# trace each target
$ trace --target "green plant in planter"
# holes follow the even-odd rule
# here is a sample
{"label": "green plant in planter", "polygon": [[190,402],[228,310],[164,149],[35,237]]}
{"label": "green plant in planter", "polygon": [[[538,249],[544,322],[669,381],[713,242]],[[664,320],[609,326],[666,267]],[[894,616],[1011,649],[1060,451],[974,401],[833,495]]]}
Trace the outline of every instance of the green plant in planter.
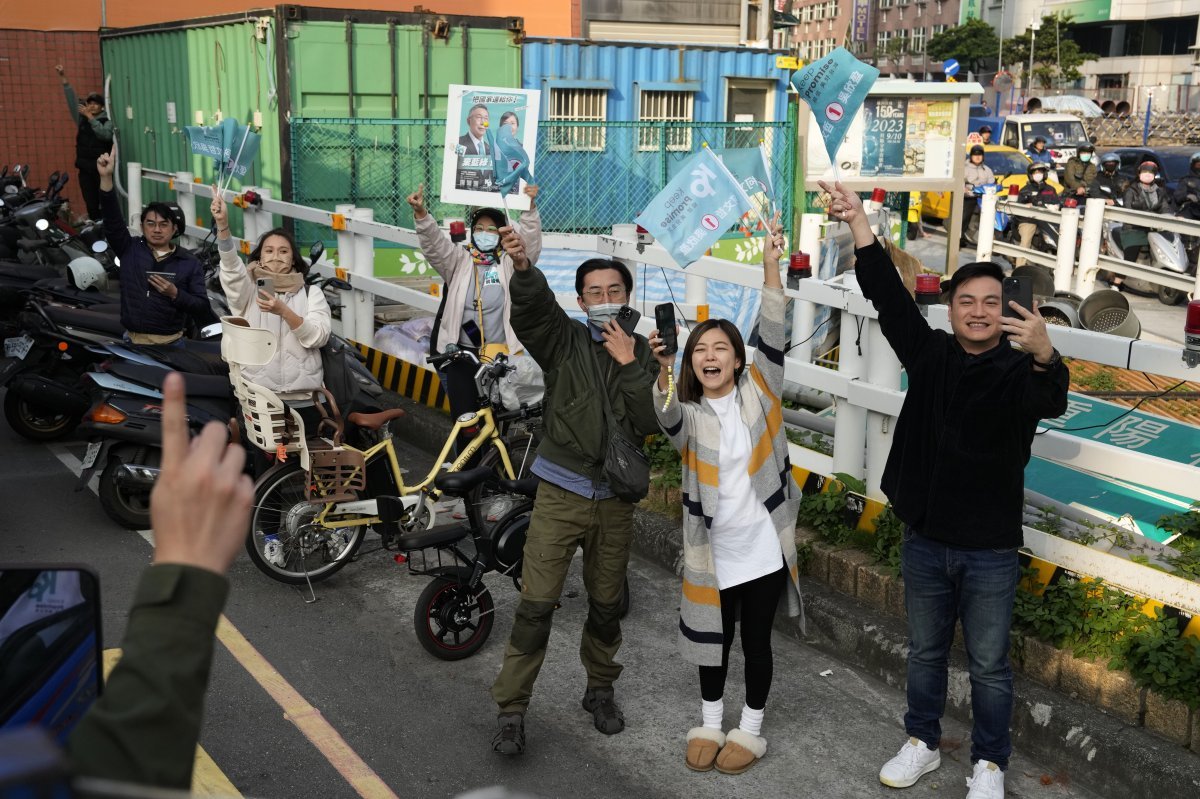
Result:
{"label": "green plant in planter", "polygon": [[845,481],[839,479],[834,481],[826,491],[807,494],[801,500],[797,517],[799,522],[813,529],[823,541],[837,546],[849,541],[854,531],[846,524],[847,502],[850,491]]}
{"label": "green plant in planter", "polygon": [[681,487],[682,482],[681,459],[678,452],[667,437],[661,434],[656,434],[648,439],[645,449],[650,462],[651,474],[651,485],[662,490],[663,502],[668,501],[668,489]]}
{"label": "green plant in planter", "polygon": [[870,551],[876,562],[883,564],[896,576],[901,576],[901,550],[905,525],[894,513],[889,503],[873,521],[875,529]]}

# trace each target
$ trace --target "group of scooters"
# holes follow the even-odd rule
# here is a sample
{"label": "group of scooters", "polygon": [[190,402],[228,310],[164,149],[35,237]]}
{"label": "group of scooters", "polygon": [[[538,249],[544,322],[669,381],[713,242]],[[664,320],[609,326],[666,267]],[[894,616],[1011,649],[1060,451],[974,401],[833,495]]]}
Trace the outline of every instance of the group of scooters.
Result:
{"label": "group of scooters", "polygon": [[[98,494],[105,513],[117,523],[134,530],[149,528],[149,495],[157,477],[160,460],[162,382],[171,370],[183,373],[188,397],[187,417],[194,433],[212,419],[224,424],[237,415],[227,364],[221,359],[219,317],[230,314],[219,285],[219,255],[212,240],[204,242],[196,253],[204,267],[210,302],[208,312],[192,323],[189,336],[170,346],[137,345],[125,341],[119,302],[119,260],[109,252],[100,227],[90,223],[77,230],[59,219],[65,176],[54,175],[43,190],[26,185],[26,168],[18,167],[0,174],[0,240],[7,248],[0,256],[0,339],[4,347],[0,370],[4,417],[14,432],[30,440],[45,442],[72,436],[88,440],[81,478],[85,483],[98,471]],[[319,244],[309,255],[315,262],[324,252]]]}
{"label": "group of scooters", "polygon": [[[1147,246],[1142,248],[1136,262],[1170,274],[1195,276],[1200,248],[1200,236],[1182,236],[1176,232],[1149,230],[1147,234]],[[1185,291],[1138,277],[1126,276],[1123,280],[1122,289],[1148,296],[1156,296],[1164,305],[1175,305],[1187,297]],[[1059,250],[1059,225],[1047,220],[1030,220],[1037,225],[1031,246],[1034,250],[1054,255]],[[974,187],[977,203],[971,218],[965,223],[963,237],[972,245],[977,245],[983,195],[990,190],[999,194],[1006,190],[1001,183]],[[1122,258],[1121,232],[1125,224],[1106,218],[1104,222],[1103,247],[1107,255]],[[1013,223],[1011,215],[997,209],[994,224],[997,237],[1009,243],[1018,244],[1020,238],[1017,224]],[[1200,209],[1184,206],[1176,216],[1189,219],[1200,219]],[[1117,206],[1123,206],[1123,200],[1106,187],[1097,186],[1100,191]]]}

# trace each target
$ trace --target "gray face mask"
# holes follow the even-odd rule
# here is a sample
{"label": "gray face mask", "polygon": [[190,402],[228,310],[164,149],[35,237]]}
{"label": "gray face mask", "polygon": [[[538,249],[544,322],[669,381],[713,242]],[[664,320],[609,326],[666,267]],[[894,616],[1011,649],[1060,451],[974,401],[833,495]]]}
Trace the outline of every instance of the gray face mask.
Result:
{"label": "gray face mask", "polygon": [[587,309],[587,315],[589,322],[601,327],[606,323],[615,319],[618,313],[623,306],[623,303],[603,303],[590,306]]}

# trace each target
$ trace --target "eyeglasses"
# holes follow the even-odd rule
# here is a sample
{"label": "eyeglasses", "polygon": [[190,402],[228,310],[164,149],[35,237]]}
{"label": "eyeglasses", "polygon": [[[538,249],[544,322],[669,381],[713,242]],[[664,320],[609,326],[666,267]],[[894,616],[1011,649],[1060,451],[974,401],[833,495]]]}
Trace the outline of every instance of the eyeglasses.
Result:
{"label": "eyeglasses", "polygon": [[594,302],[604,298],[614,301],[621,301],[625,299],[626,295],[626,290],[622,287],[610,287],[607,291],[597,287],[586,290],[582,292],[582,296],[590,301]]}

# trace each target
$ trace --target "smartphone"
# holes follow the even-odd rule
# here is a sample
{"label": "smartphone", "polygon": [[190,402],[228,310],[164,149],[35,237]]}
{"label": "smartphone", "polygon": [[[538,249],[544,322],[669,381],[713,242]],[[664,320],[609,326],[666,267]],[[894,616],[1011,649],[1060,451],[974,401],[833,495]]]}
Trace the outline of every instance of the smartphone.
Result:
{"label": "smartphone", "polygon": [[147,271],[147,277],[156,276],[173,283],[176,279],[177,275],[172,272]]}
{"label": "smartphone", "polygon": [[1013,318],[1022,318],[1020,314],[1009,306],[1009,301],[1015,301],[1022,307],[1031,312],[1033,311],[1033,285],[1032,278],[1025,276],[1011,276],[1004,278],[1002,285],[1003,316]]}
{"label": "smartphone", "polygon": [[636,327],[641,315],[640,313],[631,307],[626,305],[621,308],[617,313],[616,318],[617,324],[624,330],[627,335],[632,336],[635,334]]}
{"label": "smartphone", "polygon": [[656,326],[663,344],[663,354],[673,354],[677,353],[678,345],[673,303],[664,303],[655,306],[655,316]]}
{"label": "smartphone", "polygon": [[256,278],[256,287],[259,292],[266,292],[272,295],[276,293],[274,282],[272,278]]}
{"label": "smartphone", "polygon": [[478,347],[481,346],[482,339],[479,327],[475,320],[468,319],[462,323],[462,329],[467,336],[472,346]]}

